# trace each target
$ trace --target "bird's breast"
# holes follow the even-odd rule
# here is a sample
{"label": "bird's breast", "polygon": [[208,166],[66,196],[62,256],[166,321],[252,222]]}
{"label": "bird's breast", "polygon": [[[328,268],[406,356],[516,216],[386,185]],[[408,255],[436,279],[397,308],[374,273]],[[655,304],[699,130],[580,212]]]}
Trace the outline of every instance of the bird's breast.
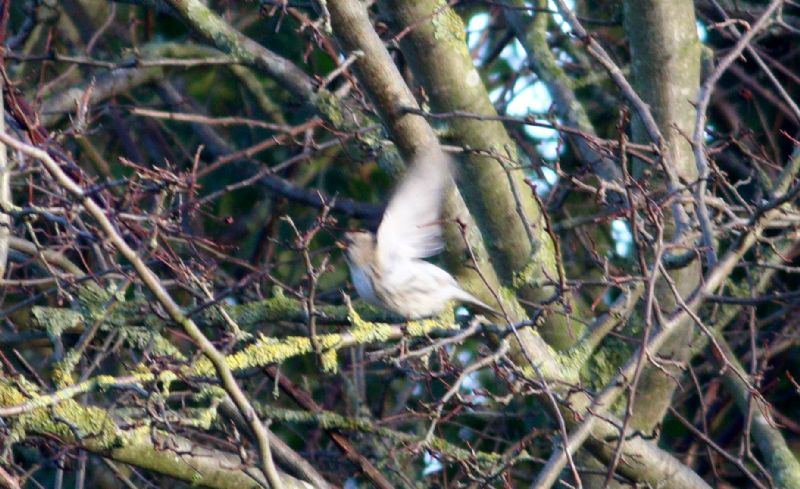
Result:
{"label": "bird's breast", "polygon": [[354,286],[360,298],[368,303],[379,304],[374,288],[372,280],[368,275],[363,268],[356,266],[350,266],[351,278]]}

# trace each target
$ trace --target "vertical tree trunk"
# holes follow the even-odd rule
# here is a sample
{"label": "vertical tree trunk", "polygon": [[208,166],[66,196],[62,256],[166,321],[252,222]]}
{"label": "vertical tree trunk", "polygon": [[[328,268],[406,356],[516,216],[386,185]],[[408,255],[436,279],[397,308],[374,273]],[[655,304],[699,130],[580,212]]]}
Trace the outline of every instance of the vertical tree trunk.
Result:
{"label": "vertical tree trunk", "polygon": [[[691,147],[685,135],[691,134],[694,126],[695,110],[692,104],[698,91],[700,80],[700,48],[692,0],[624,0],[624,25],[631,49],[631,70],[634,85],[642,98],[652,108],[653,114],[665,139],[665,148],[670,154],[675,173],[686,182],[694,182],[697,174]],[[660,423],[665,414],[676,386],[675,381],[658,369],[647,367],[642,375],[636,397],[636,409],[632,421],[632,427],[648,432]],[[662,350],[661,355],[681,361],[688,359],[688,345],[691,340],[693,327],[689,325],[681,328]],[[700,264],[696,259],[690,265],[672,273],[672,277],[684,298],[699,284]],[[677,305],[672,293],[663,281],[658,286],[657,297],[662,309],[669,314]],[[639,122],[634,118],[633,135],[636,142],[649,142],[647,135]],[[665,241],[673,239],[675,232],[674,221],[665,223],[666,232]],[[641,163],[636,163],[634,174],[641,176],[644,172]],[[655,180],[665,190],[664,179]],[[669,369],[671,374],[680,375],[676,369]],[[656,176],[658,169],[650,169]]]}
{"label": "vertical tree trunk", "polygon": [[[518,160],[516,146],[501,122],[455,117],[449,121],[451,127],[450,136],[456,144],[481,151],[465,154],[459,168],[462,192],[468,207],[487,237],[487,248],[499,276],[509,292],[516,294],[528,302],[537,303],[552,299],[557,289],[550,284],[559,277],[557,257],[553,241],[545,228],[542,212],[523,179],[523,172],[518,169],[510,170],[510,179],[504,167]],[[378,4],[397,32],[411,26],[401,42],[401,47],[414,72],[429,94],[434,110],[442,112],[463,111],[492,118],[497,114],[467,48],[463,22],[456,12],[441,0],[383,0]],[[559,313],[552,313],[540,327],[541,335],[556,348],[569,346],[580,333],[580,325]],[[515,198],[511,180],[518,189]],[[527,313],[536,312],[532,307]]]}

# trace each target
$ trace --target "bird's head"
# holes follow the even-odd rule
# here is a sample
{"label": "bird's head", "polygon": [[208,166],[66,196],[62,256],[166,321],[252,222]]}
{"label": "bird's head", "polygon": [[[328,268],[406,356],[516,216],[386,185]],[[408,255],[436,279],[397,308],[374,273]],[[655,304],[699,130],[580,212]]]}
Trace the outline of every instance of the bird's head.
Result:
{"label": "bird's head", "polygon": [[374,259],[376,243],[376,236],[367,231],[350,231],[345,233],[343,239],[337,242],[337,246],[344,250],[347,261],[353,265],[363,266]]}

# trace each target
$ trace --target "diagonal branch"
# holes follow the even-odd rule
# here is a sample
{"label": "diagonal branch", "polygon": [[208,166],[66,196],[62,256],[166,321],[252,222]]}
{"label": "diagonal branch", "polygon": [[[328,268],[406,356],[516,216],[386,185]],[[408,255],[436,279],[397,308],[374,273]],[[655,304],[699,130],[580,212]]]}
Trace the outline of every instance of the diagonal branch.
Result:
{"label": "diagonal branch", "polygon": [[47,152],[14,139],[0,132],[0,141],[17,150],[40,161],[55,180],[66,190],[79,200],[92,217],[97,221],[109,242],[130,262],[145,284],[174,321],[182,326],[186,332],[212,364],[224,388],[232,398],[241,414],[246,419],[258,442],[261,468],[273,488],[281,489],[282,485],[270,452],[267,428],[262,424],[244,392],[237,383],[223,355],[202,332],[192,319],[185,316],[181,309],[164,287],[160,280],[121,236],[104,211],[76,182],[69,177]]}
{"label": "diagonal branch", "polygon": [[717,83],[724,73],[750,43],[756,34],[766,27],[774,12],[783,4],[783,0],[773,0],[767,8],[746,34],[739,38],[736,44],[718,64],[714,71],[710,74],[701,87],[698,94],[696,118],[692,139],[693,149],[695,157],[699,180],[694,192],[697,202],[697,212],[702,232],[703,244],[706,249],[706,256],[709,266],[713,266],[716,260],[713,226],[710,219],[708,208],[705,200],[709,174],[709,168],[704,141],[708,106]]}
{"label": "diagonal branch", "polygon": [[[707,295],[712,293],[724,283],[744,255],[759,239],[769,221],[780,217],[780,211],[772,209],[752,221],[748,231],[726,254],[706,276],[702,286],[695,292],[684,308],[682,307],[667,320],[644,347],[645,352],[651,355],[655,354],[669,338],[675,329],[693,320],[694,315],[705,302]],[[586,410],[586,417],[570,436],[569,451],[573,453],[589,438],[595,425],[600,417],[609,411],[615,401],[624,390],[628,379],[632,378],[642,351],[641,347],[631,358],[616,377],[611,380]],[[550,488],[556,481],[561,471],[567,463],[567,452],[558,449],[551,457],[543,470],[537,478],[537,487]]]}

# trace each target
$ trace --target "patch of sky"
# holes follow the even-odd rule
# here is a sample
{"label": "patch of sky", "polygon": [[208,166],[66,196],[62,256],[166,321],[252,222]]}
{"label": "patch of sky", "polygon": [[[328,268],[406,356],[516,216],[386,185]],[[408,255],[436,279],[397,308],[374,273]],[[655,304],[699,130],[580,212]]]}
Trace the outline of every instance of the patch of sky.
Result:
{"label": "patch of sky", "polygon": [[471,372],[463,378],[461,385],[461,390],[467,392],[465,393],[470,393],[476,389],[482,387],[478,377],[478,372]]}
{"label": "patch of sky", "polygon": [[425,467],[423,470],[422,475],[425,476],[441,471],[443,467],[440,461],[436,458],[427,450],[424,455],[423,460]]}
{"label": "patch of sky", "polygon": [[557,62],[562,63],[560,64],[574,63],[575,59],[570,53],[565,50],[558,49],[555,50],[556,58]]}
{"label": "patch of sky", "polygon": [[557,183],[558,177],[555,171],[547,167],[543,167],[542,170],[546,183],[551,186]]}
{"label": "patch of sky", "polygon": [[[467,35],[467,44],[470,51],[472,51],[478,46],[485,31],[489,26],[490,16],[484,12],[479,12],[474,15],[468,20],[466,29]],[[500,57],[508,63],[513,69],[518,70],[525,66],[526,59],[525,50],[517,39],[513,39],[511,42],[507,43],[501,52]],[[484,44],[477,54],[479,59],[482,59],[486,53],[485,50],[491,46]]]}
{"label": "patch of sky", "polygon": [[[511,116],[522,117],[527,117],[532,114],[546,114],[552,105],[553,100],[545,84],[531,76],[521,77],[515,83],[513,89],[507,92],[501,87],[496,88],[489,94],[494,104],[500,102],[499,97],[506,95],[506,113]],[[559,145],[558,132],[554,129],[547,127],[527,125],[524,130],[530,137],[538,141],[538,148],[542,157],[547,160],[553,161],[558,157]],[[537,122],[548,124],[547,120],[537,118]]]}
{"label": "patch of sky", "polygon": [[[565,33],[569,33],[571,31],[571,27],[569,25],[559,13],[553,14],[553,20],[556,25]],[[554,12],[558,12],[558,6],[554,0],[549,0],[548,5],[549,9]],[[575,6],[575,0],[564,0],[570,10],[574,10]]]}
{"label": "patch of sky", "polygon": [[[559,144],[559,141],[557,137],[542,139],[537,145],[540,155],[546,160],[551,161],[555,161],[561,151],[563,150],[564,146]],[[548,184],[552,185],[557,180],[555,172],[551,172],[553,176],[553,181],[548,180]]]}
{"label": "patch of sky", "polygon": [[353,478],[348,478],[345,482],[343,486],[344,489],[358,489],[358,482]]}
{"label": "patch of sky", "polygon": [[603,295],[603,303],[606,305],[611,306],[613,303],[615,299],[615,290],[611,288],[607,288],[604,294]]}
{"label": "patch of sky", "polygon": [[714,138],[713,134],[716,130],[716,129],[713,124],[707,123],[705,130],[704,137],[706,143],[708,143],[712,142]]}
{"label": "patch of sky", "polygon": [[[490,98],[497,105],[505,106],[507,115],[526,118],[532,114],[547,114],[554,102],[545,84],[537,80],[534,75],[520,76],[510,91],[501,86],[491,91]],[[537,149],[541,157],[547,161],[555,161],[565,146],[560,145],[558,131],[547,127],[526,126],[525,131],[531,138],[537,141]],[[490,18],[488,14],[481,12],[472,16],[467,23],[467,42],[470,49],[474,49],[480,40],[483,31],[489,26]],[[515,70],[522,71],[527,64],[525,51],[519,42],[515,39],[504,48],[499,56]],[[543,168],[544,181],[531,175],[537,185],[537,190],[544,194],[555,184],[558,178],[555,172],[548,168]],[[554,22],[565,32],[569,32],[569,27],[560,15],[554,14]],[[551,10],[557,11],[557,5],[551,0],[549,6]],[[565,62],[570,60],[568,54],[562,52],[561,57]],[[569,7],[574,9],[574,0],[566,0]],[[546,124],[548,120],[540,119],[538,121]]]}
{"label": "patch of sky", "polygon": [[[474,393],[475,391],[484,387],[480,378],[480,372],[471,372],[463,378],[460,388],[464,395],[468,397],[469,403],[475,405],[484,405],[489,402],[489,398],[483,395]],[[469,407],[466,410],[471,411]]]}
{"label": "patch of sky", "polygon": [[629,256],[632,250],[633,238],[630,228],[627,222],[621,219],[617,219],[611,222],[611,236],[615,244],[615,251],[618,256],[625,257]]}
{"label": "patch of sky", "polygon": [[[482,12],[474,15],[470,18],[467,27],[468,41],[468,46],[471,50],[477,45],[477,41],[480,37],[480,33],[488,26],[490,17],[487,13]],[[568,33],[572,30],[569,25],[559,13],[554,13],[553,16],[554,21],[564,33]],[[550,0],[548,7],[553,12],[558,12],[557,4],[554,0]],[[575,6],[574,0],[566,0],[567,6],[572,10]]]}
{"label": "patch of sky", "polygon": [[[479,376],[479,372],[473,372],[466,376],[462,382],[461,386],[461,390],[468,394],[472,394],[477,389],[484,388]],[[462,351],[457,354],[458,361],[463,365],[468,365],[472,360],[474,356],[470,351]],[[473,403],[478,404],[484,404],[490,400],[483,395],[475,395],[469,400]]]}
{"label": "patch of sky", "polygon": [[514,70],[523,70],[527,65],[527,60],[525,51],[518,39],[515,38],[506,45],[500,53],[500,57],[506,61]]}
{"label": "patch of sky", "polygon": [[[507,105],[507,114],[515,116],[526,116],[531,113],[543,114],[548,112],[553,102],[552,98],[546,86],[543,82],[537,80],[533,77],[521,77],[516,81],[511,94],[511,99]],[[533,130],[555,131],[546,128],[532,127]]]}
{"label": "patch of sky", "polygon": [[705,43],[707,41],[708,35],[708,31],[704,23],[703,23],[699,20],[696,21],[696,22],[698,37],[701,43]]}
{"label": "patch of sky", "polygon": [[469,20],[466,27],[467,37],[467,44],[470,51],[472,51],[478,44],[485,29],[489,26],[490,17],[487,13],[481,12],[472,16]]}

